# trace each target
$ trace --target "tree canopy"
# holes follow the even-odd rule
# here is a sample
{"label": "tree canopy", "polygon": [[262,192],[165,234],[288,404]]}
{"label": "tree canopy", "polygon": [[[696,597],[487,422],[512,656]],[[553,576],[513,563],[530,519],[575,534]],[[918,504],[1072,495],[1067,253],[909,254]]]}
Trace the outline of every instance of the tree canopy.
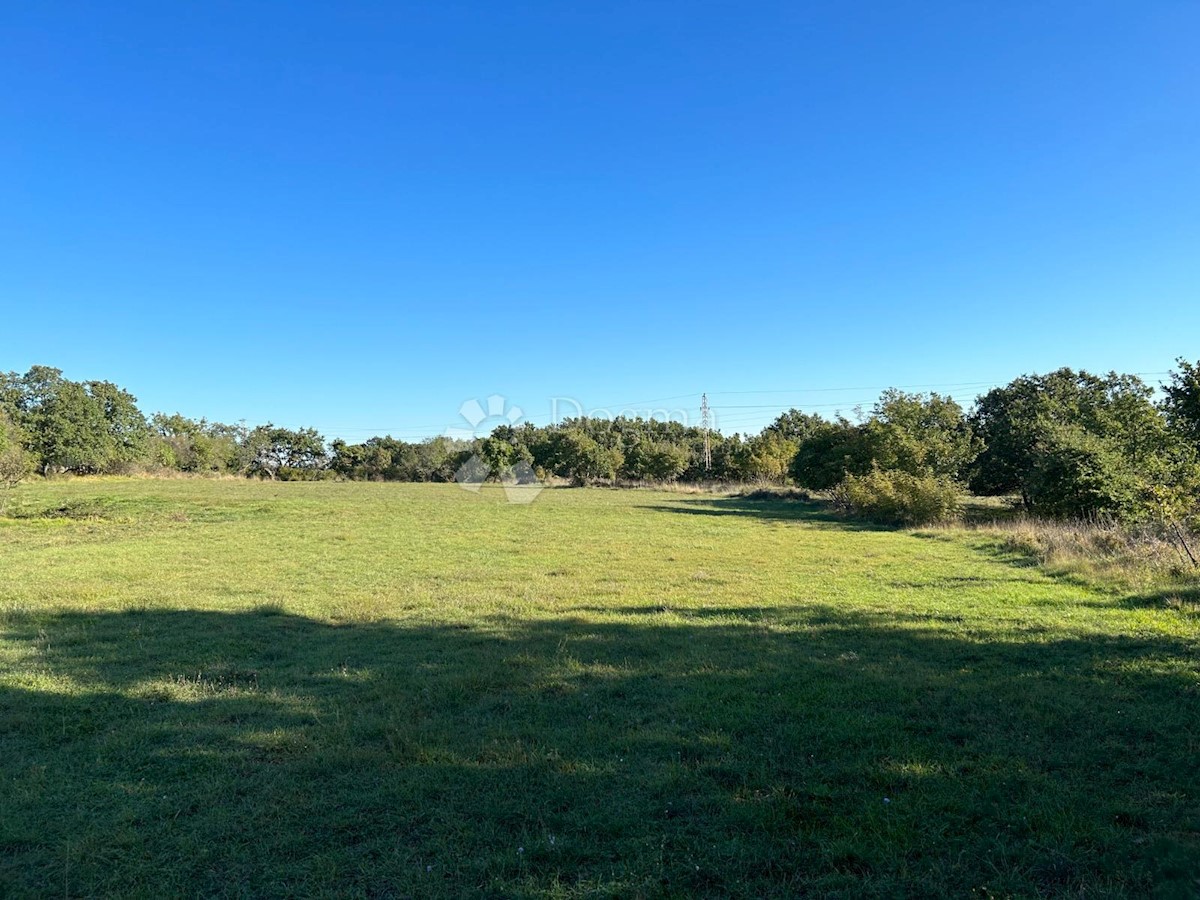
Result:
{"label": "tree canopy", "polygon": [[985,495],[1015,495],[1029,511],[1051,516],[1180,517],[1195,510],[1200,487],[1200,364],[1180,359],[1156,402],[1154,390],[1137,376],[1061,369],[1042,375],[1023,375],[978,397],[969,411],[949,396],[885,390],[870,411],[854,421],[789,408],[756,434],[723,434],[674,421],[621,417],[611,419],[580,417],[544,426],[504,424],[486,436],[465,442],[439,437],[413,443],[382,435],[353,445],[341,439],[328,444],[316,429],[224,424],[174,413],[144,417],[131,393],[107,381],[70,381],[58,369],[41,366],[0,376],[0,468],[23,476],[33,465],[44,474],[118,472],[141,466],[201,474],[225,473],[278,479],[339,478],[369,480],[452,481],[470,461],[480,477],[505,478],[517,471],[576,482],[789,482],[815,490],[833,490],[852,482],[855,490],[919,492],[940,502],[956,484]]}

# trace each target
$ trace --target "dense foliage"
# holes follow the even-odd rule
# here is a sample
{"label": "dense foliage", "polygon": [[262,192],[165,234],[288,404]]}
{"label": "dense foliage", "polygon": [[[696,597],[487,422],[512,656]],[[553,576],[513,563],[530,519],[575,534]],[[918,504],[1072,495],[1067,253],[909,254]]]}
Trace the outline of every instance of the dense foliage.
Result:
{"label": "dense foliage", "polygon": [[852,508],[870,517],[909,522],[946,516],[965,487],[978,494],[1017,497],[1028,511],[1052,517],[1179,520],[1194,512],[1200,491],[1200,365],[1181,359],[1156,403],[1153,389],[1136,376],[1060,370],[1043,375],[1022,376],[979,397],[969,412],[948,396],[886,390],[869,413],[852,420],[789,409],[756,435],[710,433],[707,465],[704,430],[677,422],[629,418],[574,418],[547,426],[503,425],[484,438],[467,441],[439,437],[413,443],[382,435],[357,444],[326,440],[313,428],[231,425],[159,413],[146,419],[129,392],[104,381],[73,382],[47,366],[0,376],[0,479],[14,484],[34,468],[44,474],[120,472],[136,469],[288,479],[342,478],[354,480],[427,481],[512,477],[514,471],[576,483],[759,482],[839,491]]}
{"label": "dense foliage", "polygon": [[883,524],[922,525],[944,521],[954,516],[962,500],[962,490],[953,480],[930,473],[914,474],[900,470],[886,470],[875,468],[866,475],[848,475],[835,492],[836,500],[850,512],[860,517]]}
{"label": "dense foliage", "polygon": [[1163,407],[1166,417],[1172,428],[1196,445],[1200,445],[1200,361],[1194,364],[1179,358],[1177,371],[1171,373],[1170,381],[1163,386],[1164,398]]}
{"label": "dense foliage", "polygon": [[35,365],[23,377],[10,372],[0,384],[0,401],[7,415],[24,433],[23,445],[36,459],[42,472],[71,471],[85,473],[109,471],[144,457],[149,432],[146,421],[131,394],[108,382],[92,381],[80,383],[64,379],[60,370]]}
{"label": "dense foliage", "polygon": [[0,514],[5,510],[9,491],[28,476],[32,468],[32,457],[24,447],[23,436],[4,409],[0,407]]}
{"label": "dense foliage", "polygon": [[1029,510],[1056,517],[1108,516],[1121,519],[1137,519],[1174,512],[1195,503],[1197,484],[1197,441],[1180,425],[1180,416],[1167,414],[1169,400],[1158,406],[1152,401],[1153,390],[1137,377],[1112,373],[1104,377],[1063,368],[1044,376],[1024,376],[981,397],[969,421],[982,447],[970,469],[970,487],[979,494],[1018,494]]}

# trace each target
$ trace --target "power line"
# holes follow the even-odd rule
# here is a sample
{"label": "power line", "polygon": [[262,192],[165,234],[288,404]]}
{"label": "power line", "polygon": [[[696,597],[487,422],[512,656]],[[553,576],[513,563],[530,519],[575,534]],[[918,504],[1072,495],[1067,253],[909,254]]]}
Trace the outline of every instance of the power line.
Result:
{"label": "power line", "polygon": [[857,386],[851,387],[834,387],[727,391],[719,392],[713,392],[713,396],[722,396],[764,394],[777,394],[826,393],[830,392],[886,390],[890,389],[907,390],[921,388],[942,388],[986,386],[1003,383],[999,381],[978,381],[974,382],[942,383],[944,382],[903,385],[890,385],[883,387]]}
{"label": "power line", "polygon": [[[843,387],[820,387],[725,391],[709,392],[710,396],[726,396],[756,394],[776,394],[785,393],[790,394],[850,391],[882,391],[890,389],[907,390],[922,388],[943,388],[989,386],[1011,383],[1013,378],[985,381],[955,382],[932,382],[920,384]],[[1146,377],[1168,375],[1170,371],[1146,372],[1129,373],[1137,377]]]}
{"label": "power line", "polygon": [[[820,387],[723,391],[681,394],[665,397],[617,403],[597,404],[592,409],[622,410],[692,398],[699,396],[702,402],[702,419],[708,396],[735,396],[788,394],[793,395],[858,391],[911,390],[916,389],[990,387],[1006,384],[1013,379],[1004,380],[957,382],[935,382],[902,385],[842,387]],[[374,436],[388,434],[394,437],[436,437],[452,426],[453,421],[439,424],[410,425],[396,428],[359,426],[323,426],[323,430],[341,433],[365,433]],[[849,409],[874,403],[877,397],[863,400],[843,400],[835,402],[795,404],[805,409]],[[773,403],[753,404],[721,404],[719,410],[772,410],[785,411],[786,400]],[[553,419],[553,412],[524,417],[524,421],[532,423]],[[741,420],[750,421],[758,417],[751,415],[737,415],[728,417],[722,416],[721,421],[729,423]],[[1169,375],[1170,371],[1130,373],[1138,377],[1149,377]],[[710,428],[716,411],[709,405]],[[427,429],[430,433],[419,434]]]}

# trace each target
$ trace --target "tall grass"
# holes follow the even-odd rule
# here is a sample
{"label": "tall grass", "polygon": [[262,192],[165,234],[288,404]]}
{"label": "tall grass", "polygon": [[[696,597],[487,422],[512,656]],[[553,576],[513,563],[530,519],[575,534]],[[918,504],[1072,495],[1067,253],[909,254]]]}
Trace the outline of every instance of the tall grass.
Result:
{"label": "tall grass", "polygon": [[[1193,583],[1200,579],[1200,572],[1190,559],[1174,528],[1155,525],[1128,526],[1110,522],[1090,520],[1057,521],[1027,516],[1018,516],[962,526],[995,537],[1004,550],[1028,556],[1052,574],[1075,575],[1094,582],[1111,584],[1116,587],[1174,583]],[[1180,531],[1194,553],[1198,540],[1194,532]]]}

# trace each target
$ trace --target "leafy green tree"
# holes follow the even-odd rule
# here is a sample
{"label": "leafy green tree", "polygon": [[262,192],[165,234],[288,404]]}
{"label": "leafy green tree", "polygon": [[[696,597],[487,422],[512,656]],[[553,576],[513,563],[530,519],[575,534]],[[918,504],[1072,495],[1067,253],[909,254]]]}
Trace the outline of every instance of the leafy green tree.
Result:
{"label": "leafy green tree", "polygon": [[524,434],[524,442],[532,456],[534,468],[544,474],[570,478],[570,467],[578,453],[578,444],[581,437],[586,437],[580,429],[570,428],[555,425]]}
{"label": "leafy green tree", "polygon": [[756,480],[781,483],[788,477],[790,467],[798,451],[798,445],[796,441],[784,435],[783,431],[769,428],[746,442],[744,471],[747,478]]}
{"label": "leafy green tree", "polygon": [[516,464],[522,461],[528,462],[531,458],[529,450],[517,440],[514,431],[508,426],[501,426],[488,437],[479,442],[479,456],[487,467],[491,478],[499,479],[508,474]]}
{"label": "leafy green tree", "polygon": [[105,467],[136,462],[144,456],[150,432],[145,418],[137,406],[136,398],[129,392],[107,381],[90,381],[84,386],[92,402],[99,405],[105,425],[105,450],[108,456]]}
{"label": "leafy green tree", "polygon": [[671,482],[677,480],[689,465],[690,455],[687,448],[664,441],[652,440],[643,440],[636,443],[626,452],[622,474],[634,480],[661,482]]}
{"label": "leafy green tree", "polygon": [[4,404],[26,435],[27,445],[43,471],[101,472],[139,460],[145,452],[148,433],[146,423],[131,394],[108,382],[77,383],[63,378],[61,370],[35,365],[23,377],[11,373],[5,377],[0,393]]}
{"label": "leafy green tree", "polygon": [[914,474],[901,470],[886,471],[875,466],[865,474],[849,474],[835,490],[835,499],[843,508],[857,516],[881,523],[914,526],[947,521],[956,515],[962,499],[962,489],[953,479],[928,473]]}
{"label": "leafy green tree", "polygon": [[1030,487],[1040,458],[1038,447],[1059,439],[1049,433],[1054,426],[1071,426],[1109,441],[1114,452],[1122,453],[1136,464],[1161,450],[1162,420],[1150,399],[1152,390],[1136,377],[1111,373],[1105,377],[1063,368],[1043,376],[1021,376],[1004,387],[994,389],[979,399],[970,421],[983,446],[975,462],[970,480],[972,489],[983,495],[1019,493],[1029,507],[1033,505]]}
{"label": "leafy green tree", "polygon": [[562,465],[567,475],[578,484],[585,484],[598,480],[614,480],[624,461],[623,453],[618,448],[607,448],[581,430],[568,428],[561,433],[562,438],[559,450]]}
{"label": "leafy green tree", "polygon": [[363,443],[351,445],[342,440],[335,440],[331,446],[330,469],[344,477],[354,480],[378,480],[424,482],[428,481],[443,482],[451,480],[457,470],[474,452],[471,445],[438,436],[418,443],[410,443],[387,436],[372,438]]}
{"label": "leafy green tree", "polygon": [[472,453],[471,447],[467,444],[442,436],[438,436],[421,442],[412,446],[413,471],[415,479],[439,482],[448,482],[452,480],[455,473]]}
{"label": "leafy green tree", "polygon": [[1031,454],[1032,466],[1025,480],[1025,488],[1032,508],[1045,515],[1061,518],[1088,518],[1096,516],[1124,518],[1133,514],[1138,507],[1140,485],[1133,466],[1112,440],[1087,431],[1076,425],[1054,423],[1047,426],[1040,434]]}
{"label": "leafy green tree", "polygon": [[64,471],[91,473],[104,471],[114,456],[102,405],[92,400],[83,384],[63,380],[45,393],[36,405],[28,409],[24,422],[32,448],[44,472]]}
{"label": "leafy green tree", "polygon": [[778,416],[771,424],[767,425],[764,431],[773,433],[798,445],[814,435],[824,426],[828,424],[824,418],[816,414],[805,413],[797,409],[792,408]]}
{"label": "leafy green tree", "polygon": [[314,428],[293,430],[268,424],[254,428],[248,435],[247,443],[251,452],[249,474],[266,476],[273,480],[279,477],[304,477],[327,467],[328,459],[323,438]]}
{"label": "leafy green tree", "polygon": [[331,449],[330,469],[344,477],[354,480],[386,480],[393,467],[396,456],[397,443],[389,437],[383,438],[373,438],[361,444],[347,445],[345,441],[339,439],[332,442]]}
{"label": "leafy green tree", "polygon": [[1195,445],[1200,446],[1200,361],[1194,364],[1180,357],[1177,361],[1178,369],[1170,374],[1170,382],[1162,386],[1164,396],[1162,408],[1172,429],[1177,433]]}
{"label": "leafy green tree", "polygon": [[1152,390],[1135,376],[1112,374],[1102,376],[1062,369],[1044,376],[1024,376],[981,397],[971,418],[984,447],[974,465],[970,486],[980,494],[1019,493],[1027,509],[1055,516],[1109,516],[1123,518],[1143,518],[1179,505],[1194,476],[1196,454],[1185,447],[1151,399]]}
{"label": "leafy green tree", "polygon": [[15,372],[0,372],[0,409],[8,418],[12,422],[16,422],[21,411],[25,394],[22,376]]}
{"label": "leafy green tree", "polygon": [[219,472],[228,469],[231,458],[237,455],[236,436],[227,433],[227,426],[208,423],[205,419],[193,420],[176,413],[171,415],[156,413],[151,420],[150,454],[159,464],[186,472]]}
{"label": "leafy green tree", "polygon": [[874,433],[865,425],[852,423],[842,416],[833,421],[824,424],[800,444],[790,466],[790,473],[794,481],[801,486],[819,490],[827,490],[840,483],[848,474],[862,475],[872,470],[876,452]]}
{"label": "leafy green tree", "polygon": [[732,482],[744,482],[749,479],[748,468],[749,453],[741,435],[736,433],[728,436],[717,434],[711,436],[712,468],[710,474],[713,480]]}
{"label": "leafy green tree", "polygon": [[961,407],[951,398],[934,393],[927,395],[906,393],[897,389],[889,389],[879,398],[867,427],[876,462],[881,469],[903,471],[913,475],[929,474],[955,479],[962,478],[978,451]]}
{"label": "leafy green tree", "polygon": [[7,507],[9,492],[32,473],[33,463],[32,458],[24,446],[23,441],[24,436],[10,417],[8,411],[0,405],[0,514],[4,513]]}

